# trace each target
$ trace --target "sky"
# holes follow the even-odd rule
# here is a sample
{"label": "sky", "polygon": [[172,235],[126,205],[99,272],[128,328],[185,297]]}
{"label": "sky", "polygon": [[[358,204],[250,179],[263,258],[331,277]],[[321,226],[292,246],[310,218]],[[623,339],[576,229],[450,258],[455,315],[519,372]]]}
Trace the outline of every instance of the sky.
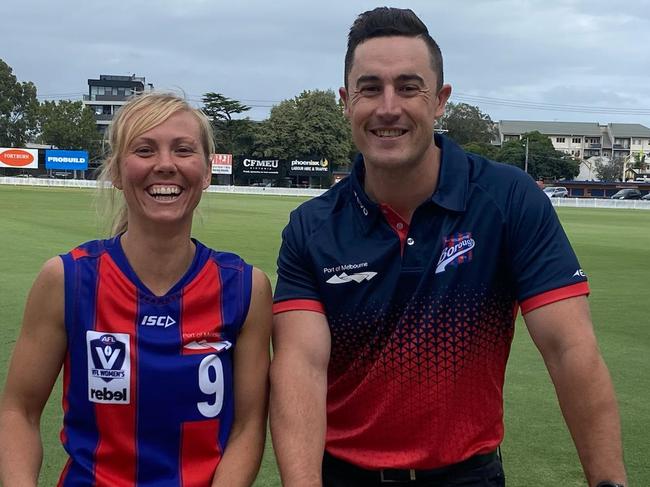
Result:
{"label": "sky", "polygon": [[475,105],[494,120],[536,120],[611,123],[640,123],[650,128],[650,0],[535,0],[455,1],[417,0],[386,3],[361,0],[329,0],[318,2],[291,0],[142,0],[138,2],[85,0],[1,0],[0,58],[10,65],[19,81],[33,81],[41,100],[79,99],[88,92],[87,80],[105,74],[142,76],[157,89],[181,92],[198,107],[205,92],[217,92],[252,107],[246,115],[255,120],[266,119],[272,106],[312,89],[337,91],[343,81],[343,64],[349,27],[359,13],[381,5],[410,8],[421,18],[442,49],[446,82],[453,86],[451,102]]}

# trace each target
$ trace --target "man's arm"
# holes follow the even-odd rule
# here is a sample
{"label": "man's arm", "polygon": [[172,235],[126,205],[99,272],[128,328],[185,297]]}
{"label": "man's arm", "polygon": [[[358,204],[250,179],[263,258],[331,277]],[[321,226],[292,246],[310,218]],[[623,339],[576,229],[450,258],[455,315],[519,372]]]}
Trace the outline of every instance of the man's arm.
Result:
{"label": "man's arm", "polygon": [[592,324],[586,297],[582,296],[558,301],[530,311],[524,317],[529,332],[544,360],[554,385],[562,412],[574,442],[588,482],[592,487],[604,480],[625,483],[626,477],[623,461],[619,414],[613,386],[608,370],[599,352]]}
{"label": "man's arm", "polygon": [[327,320],[323,314],[310,311],[288,311],[275,315],[273,329],[273,358],[271,366],[271,393],[270,420],[273,443],[284,487],[316,487],[322,485],[322,462],[325,442],[326,420],[327,369],[330,353],[331,339]]}
{"label": "man's arm", "polygon": [[234,378],[235,412],[232,430],[222,458],[216,470],[212,485],[221,487],[250,486],[254,481],[258,471],[264,448],[266,432],[269,383],[268,376],[270,357],[270,336],[272,316],[272,301],[270,284],[266,275],[258,269],[254,269],[251,303],[247,317],[237,341],[234,356]]}

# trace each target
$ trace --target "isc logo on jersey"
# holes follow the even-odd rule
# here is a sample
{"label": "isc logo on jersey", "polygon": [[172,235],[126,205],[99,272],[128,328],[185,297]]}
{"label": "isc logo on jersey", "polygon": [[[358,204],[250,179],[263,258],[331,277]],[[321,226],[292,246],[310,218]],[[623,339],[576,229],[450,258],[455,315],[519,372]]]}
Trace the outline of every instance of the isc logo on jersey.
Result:
{"label": "isc logo on jersey", "polygon": [[129,404],[130,400],[130,338],[128,334],[122,333],[110,333],[91,331],[86,331],[88,366],[88,400],[96,403]]}
{"label": "isc logo on jersey", "polygon": [[155,326],[167,328],[177,323],[172,317],[167,315],[165,316],[145,315],[141,321],[141,326]]}

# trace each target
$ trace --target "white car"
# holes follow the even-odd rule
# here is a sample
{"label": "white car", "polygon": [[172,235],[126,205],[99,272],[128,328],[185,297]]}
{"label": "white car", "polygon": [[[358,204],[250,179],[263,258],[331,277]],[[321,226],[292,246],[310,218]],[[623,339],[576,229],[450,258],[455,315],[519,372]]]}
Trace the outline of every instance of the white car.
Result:
{"label": "white car", "polygon": [[560,197],[566,197],[568,196],[568,192],[567,188],[563,187],[546,187],[543,191],[549,198]]}

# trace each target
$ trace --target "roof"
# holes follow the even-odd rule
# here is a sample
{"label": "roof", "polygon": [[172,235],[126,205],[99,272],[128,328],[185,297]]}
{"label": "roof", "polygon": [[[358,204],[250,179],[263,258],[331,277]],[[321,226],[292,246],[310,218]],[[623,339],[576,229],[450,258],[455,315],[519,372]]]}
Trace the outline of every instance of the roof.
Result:
{"label": "roof", "polygon": [[593,137],[601,137],[600,125],[595,122],[566,122],[544,121],[523,121],[503,120],[499,122],[500,133],[504,135],[519,135],[530,132],[537,131],[546,135],[588,136]]}
{"label": "roof", "polygon": [[637,137],[650,138],[650,128],[644,126],[640,124],[631,124],[613,123],[608,124],[612,134],[616,137]]}

